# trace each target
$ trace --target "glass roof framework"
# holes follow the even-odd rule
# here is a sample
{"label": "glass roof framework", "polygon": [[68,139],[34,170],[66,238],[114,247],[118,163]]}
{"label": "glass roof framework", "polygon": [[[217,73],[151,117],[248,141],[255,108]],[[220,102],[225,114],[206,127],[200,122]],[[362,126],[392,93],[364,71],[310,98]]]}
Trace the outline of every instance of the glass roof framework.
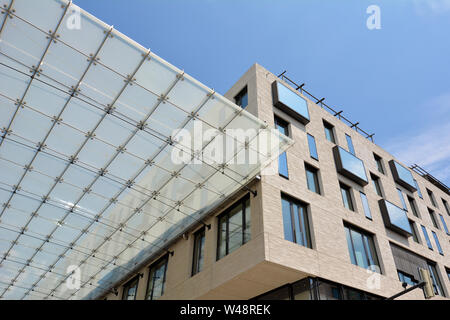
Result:
{"label": "glass roof framework", "polygon": [[[199,222],[209,209],[251,181],[261,170],[292,144],[292,140],[267,127],[264,123],[133,41],[71,3],[63,0],[0,0],[2,11],[0,20],[0,171],[0,299],[70,299],[93,298],[110,290],[111,285],[133,270],[134,266],[161,249],[190,224]],[[177,136],[184,130],[194,134],[201,123],[200,134],[214,128],[208,139],[200,140],[200,147],[192,152],[192,145]],[[236,147],[220,163],[209,152],[223,138],[232,139]],[[72,273],[68,272],[68,266],[80,267],[80,288],[69,289],[65,284]],[[171,161],[174,152],[188,154],[193,161],[178,163]],[[245,138],[229,135],[230,129],[255,129]],[[240,163],[235,161],[250,152],[258,154],[258,161]],[[277,142],[268,147],[260,148],[263,139]]]}

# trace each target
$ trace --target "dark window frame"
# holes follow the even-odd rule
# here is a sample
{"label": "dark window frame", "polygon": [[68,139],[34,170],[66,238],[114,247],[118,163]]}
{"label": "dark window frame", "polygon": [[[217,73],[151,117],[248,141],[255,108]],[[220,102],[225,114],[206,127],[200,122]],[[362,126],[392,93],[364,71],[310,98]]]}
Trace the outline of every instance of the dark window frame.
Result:
{"label": "dark window frame", "polygon": [[[354,264],[352,257],[356,257],[356,254],[354,242],[351,231],[353,231],[360,234],[363,240],[362,242],[365,255],[367,259],[366,264],[367,262],[368,267],[372,265],[369,257],[370,256],[375,264],[373,265],[378,267],[378,270],[371,270],[374,271],[379,271],[382,275],[380,259],[376,248],[375,239],[375,235],[362,229],[348,223],[344,223],[344,230],[350,234],[350,243],[349,245],[347,235],[347,246],[350,251],[350,244],[353,252],[349,252],[351,264],[355,265],[364,268],[364,267],[357,264],[357,259]],[[371,252],[370,248],[370,244],[372,244],[373,252]],[[367,244],[369,244],[369,248],[367,248]],[[368,241],[364,241],[365,238]],[[368,254],[370,251],[370,255]]]}
{"label": "dark window frame", "polygon": [[[202,271],[204,265],[200,266],[199,267],[199,263],[200,259],[204,258],[204,251],[205,247],[204,247],[206,232],[206,228],[202,227],[193,234],[194,244],[193,249],[193,253],[192,270],[191,275],[193,276],[198,273]],[[199,241],[201,242],[202,240],[203,238],[203,243],[202,241],[200,248],[199,245]]]}
{"label": "dark window frame", "polygon": [[[330,123],[325,120],[323,120],[323,123],[326,140],[329,141],[334,144],[337,144],[336,135],[335,136],[334,126]],[[331,134],[327,135],[327,133],[328,132]]]}
{"label": "dark window frame", "polygon": [[[304,247],[312,249],[313,248],[312,239],[312,235],[311,224],[309,214],[309,204],[307,203],[292,197],[286,194],[282,193],[281,196],[281,200],[287,201],[289,203],[290,215],[290,224],[293,241],[292,242],[300,245]],[[295,205],[298,207],[303,209],[304,213],[304,217],[300,217],[300,212],[298,212],[299,215],[298,220],[300,225],[298,227],[305,236],[300,238],[302,238],[302,243],[297,242],[296,226],[294,206]],[[289,241],[291,240],[286,239],[285,240]]]}
{"label": "dark window frame", "polygon": [[372,173],[370,173],[370,178],[372,182],[372,184],[375,190],[375,192],[379,197],[384,198],[383,187],[382,189],[381,181],[380,177]]}
{"label": "dark window frame", "polygon": [[[154,287],[155,283],[154,279],[152,282],[152,270],[154,274],[154,268],[164,266],[164,272],[163,276],[161,292],[161,297],[164,293],[165,285],[166,281],[167,271],[168,266],[169,254],[166,254],[153,263],[148,267],[148,273],[147,286],[146,291],[145,300],[155,300],[153,299],[154,293]],[[150,283],[152,283],[152,287],[150,291],[149,290]],[[160,264],[163,263],[162,265]]]}
{"label": "dark window frame", "polygon": [[413,220],[409,219],[410,229],[411,227],[413,241],[419,244],[421,243],[420,240],[416,227],[415,222]]}
{"label": "dark window frame", "polygon": [[[248,105],[248,87],[247,85],[242,89],[240,90],[238,94],[234,97],[235,104],[239,106],[243,109],[245,109]],[[242,104],[242,98],[245,96],[247,96],[247,103],[244,107]]]}
{"label": "dark window frame", "polygon": [[431,261],[427,261],[427,266],[430,273],[430,276],[432,280],[432,284],[435,294],[445,297],[446,297],[439,274],[439,273],[436,267],[436,263]]}
{"label": "dark window frame", "polygon": [[[286,151],[279,155],[278,160],[279,164],[278,166],[278,170],[279,176],[280,176],[286,179],[289,179],[289,168],[287,159],[287,155]],[[290,137],[290,123],[282,118],[275,114],[274,115],[274,125],[276,129],[285,135],[289,137]],[[283,156],[285,159],[286,170],[286,174],[282,173],[280,169],[280,160]],[[285,133],[281,132],[279,128],[278,129],[279,126],[285,129]]]}
{"label": "dark window frame", "polygon": [[348,151],[355,156],[356,156],[356,154],[352,139],[352,137],[346,133],[345,136],[346,136],[346,140],[348,148]]}
{"label": "dark window frame", "polygon": [[420,214],[415,200],[414,198],[408,195],[407,196],[407,200],[411,209],[412,212],[415,217],[420,218]]}
{"label": "dark window frame", "polygon": [[[344,207],[345,208],[354,212],[356,211],[356,206],[355,208],[354,200],[352,194],[352,188],[346,184],[339,182],[339,184],[341,195],[342,200]],[[346,198],[348,199],[348,207],[346,206],[343,194],[343,190],[344,190],[346,194]]]}
{"label": "dark window frame", "polygon": [[[364,213],[366,218],[370,220],[373,220],[369,202],[367,196],[363,191],[358,191],[360,192],[360,196]],[[367,206],[367,211],[365,205],[363,198],[364,196]]]}
{"label": "dark window frame", "polygon": [[[307,137],[308,147],[310,155],[311,158],[316,160],[319,161],[319,157],[317,147],[316,141],[314,136],[308,133],[307,132]],[[314,145],[314,153],[312,150],[310,140],[311,142],[311,139]],[[315,153],[314,155],[312,154]]]}
{"label": "dark window frame", "polygon": [[378,171],[379,172],[385,175],[386,173],[385,168],[384,166],[382,157],[381,157],[375,153],[373,153],[373,154]]}
{"label": "dark window frame", "polygon": [[425,226],[421,225],[422,232],[424,236],[425,240],[426,243],[428,248],[433,251],[433,249],[430,238],[429,237],[428,232]]}
{"label": "dark window frame", "polygon": [[[307,186],[308,190],[320,195],[322,195],[322,188],[320,182],[319,173],[320,169],[316,167],[311,165],[310,164],[305,162],[304,164],[305,166],[305,171],[307,183]],[[310,187],[308,176],[308,172],[311,172],[313,176],[315,186],[316,190],[312,190]]]}
{"label": "dark window frame", "polygon": [[123,300],[128,300],[130,299],[125,299],[125,295],[128,296],[128,293],[131,288],[135,286],[135,290],[134,299],[131,300],[136,300],[137,294],[138,293],[139,281],[140,275],[137,275],[130,280],[123,286],[122,299]]}
{"label": "dark window frame", "polygon": [[434,196],[434,195],[433,191],[432,191],[427,188],[426,189],[427,193],[431,203],[435,208],[439,208],[436,200]]}
{"label": "dark window frame", "polygon": [[440,228],[438,222],[436,218],[435,211],[429,208],[427,208],[429,213],[430,218],[432,222],[432,224],[436,229],[440,230]]}
{"label": "dark window frame", "polygon": [[[216,258],[216,262],[229,254],[230,254],[229,249],[229,221],[230,217],[229,215],[232,210],[239,206],[242,206],[242,225],[241,229],[242,237],[242,246],[250,240],[246,240],[245,232],[246,228],[246,204],[247,200],[250,201],[250,194],[247,194],[235,202],[227,208],[224,212],[217,216],[218,226]],[[223,256],[220,256],[221,246],[221,229],[222,219],[226,219],[226,227],[225,248],[225,252]],[[251,219],[251,207],[249,213]],[[251,206],[251,203],[248,204]]]}

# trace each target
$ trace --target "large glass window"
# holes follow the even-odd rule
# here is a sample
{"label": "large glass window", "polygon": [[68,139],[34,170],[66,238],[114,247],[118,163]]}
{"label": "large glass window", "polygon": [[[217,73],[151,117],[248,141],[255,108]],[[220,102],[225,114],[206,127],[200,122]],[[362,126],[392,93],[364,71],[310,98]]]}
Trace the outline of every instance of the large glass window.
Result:
{"label": "large glass window", "polygon": [[325,121],[323,121],[324,128],[325,132],[326,139],[333,143],[336,143],[336,140],[334,134],[334,127],[329,123]]}
{"label": "large glass window", "polygon": [[408,201],[411,208],[411,210],[414,216],[419,217],[418,211],[415,200],[412,197],[408,196],[407,197]]}
{"label": "large glass window", "polygon": [[428,235],[428,233],[425,227],[425,226],[421,225],[423,226],[421,226],[424,237],[426,241],[427,245],[430,250],[434,250],[433,249],[430,239]]}
{"label": "large glass window", "polygon": [[407,210],[406,202],[405,201],[402,191],[398,188],[397,187],[397,191],[402,204],[403,209],[406,210]]}
{"label": "large glass window", "polygon": [[237,249],[250,240],[251,236],[250,230],[251,222],[250,197],[246,196],[240,200],[227,210],[223,214],[219,216],[219,225],[218,242],[217,259],[220,259]]}
{"label": "large glass window", "polygon": [[345,228],[346,235],[349,252],[352,264],[371,270],[375,272],[380,272],[379,264],[377,255],[372,235],[355,228],[346,225]]}
{"label": "large glass window", "polygon": [[352,139],[347,133],[346,135],[346,139],[348,147],[348,151],[354,155],[355,155],[355,152],[353,144]]}
{"label": "large glass window", "polygon": [[439,253],[442,255],[444,255],[443,251],[440,244],[437,234],[433,231],[432,230],[432,234],[435,241],[435,243]]}
{"label": "large glass window", "polygon": [[365,215],[367,218],[372,219],[370,208],[367,197],[363,192],[360,192],[360,195],[364,211]]}
{"label": "large glass window", "polygon": [[[287,178],[289,177],[288,170],[287,157],[286,152],[283,152],[279,157],[278,162],[279,168],[279,172],[280,176]],[[280,118],[275,116],[275,126],[279,132],[287,136],[289,136],[289,123]]]}
{"label": "large glass window", "polygon": [[340,182],[340,187],[343,203],[345,208],[350,209],[348,210],[354,211],[354,207],[351,195],[351,191],[350,187],[347,186],[341,183]]}
{"label": "large glass window", "polygon": [[308,189],[318,194],[320,194],[320,188],[319,183],[318,172],[319,170],[305,163],[305,169]]}
{"label": "large glass window", "polygon": [[310,154],[310,156],[314,159],[318,160],[318,154],[315,139],[312,135],[308,134],[307,135],[308,143]]}
{"label": "large glass window", "polygon": [[237,105],[244,109],[248,104],[248,99],[247,86],[241,90],[238,95],[234,98]]}
{"label": "large glass window", "polygon": [[433,226],[437,229],[439,229],[438,223],[435,215],[434,211],[428,208],[429,213],[431,221],[432,221]]}
{"label": "large glass window", "polygon": [[151,266],[149,270],[149,275],[147,287],[146,298],[148,300],[156,300],[164,294],[164,290],[166,279],[166,273],[168,260],[168,256],[164,257]]}
{"label": "large glass window", "polygon": [[440,219],[444,229],[447,234],[450,235],[450,233],[444,218],[440,213],[439,215]]}
{"label": "large glass window", "polygon": [[379,202],[380,211],[381,211],[385,225],[392,230],[407,236],[413,233],[411,232],[409,221],[405,210],[384,199],[380,199]]}
{"label": "large glass window", "polygon": [[192,275],[194,275],[201,271],[203,269],[204,259],[204,252],[205,232],[205,228],[200,229],[202,230],[197,231],[194,235],[194,243],[193,262]]}
{"label": "large glass window", "polygon": [[311,248],[311,240],[309,226],[309,222],[306,205],[287,196],[282,196],[282,212],[283,218],[284,236],[286,240],[291,241],[306,247]]}
{"label": "large glass window", "polygon": [[123,291],[122,300],[134,300],[136,299],[139,276],[137,276],[129,282],[124,286]]}
{"label": "large glass window", "polygon": [[385,174],[383,162],[382,158],[376,154],[374,154],[374,158],[377,166],[378,171],[383,174]]}
{"label": "large glass window", "polygon": [[432,279],[433,287],[435,294],[438,295],[445,297],[445,296],[440,279],[438,273],[436,269],[435,263],[428,261],[427,263],[431,278]]}
{"label": "large glass window", "polygon": [[375,175],[371,174],[371,178],[374,188],[374,189],[378,196],[383,197],[382,189],[381,184],[380,178]]}
{"label": "large glass window", "polygon": [[436,201],[434,197],[434,195],[432,191],[428,189],[426,189],[427,191],[428,197],[429,195],[430,202],[431,202],[433,206],[437,208],[438,206]]}

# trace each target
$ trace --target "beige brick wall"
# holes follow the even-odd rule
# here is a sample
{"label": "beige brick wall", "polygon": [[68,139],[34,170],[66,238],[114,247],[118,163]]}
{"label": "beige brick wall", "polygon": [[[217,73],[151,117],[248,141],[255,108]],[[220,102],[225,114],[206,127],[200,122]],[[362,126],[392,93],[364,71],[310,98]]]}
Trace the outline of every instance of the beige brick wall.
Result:
{"label": "beige brick wall", "polygon": [[[289,130],[295,144],[287,152],[289,181],[277,175],[264,177],[252,187],[259,191],[256,197],[251,196],[252,240],[226,257],[216,261],[217,233],[217,216],[232,200],[216,210],[206,222],[212,225],[212,229],[206,232],[204,270],[191,278],[193,237],[189,236],[188,240],[180,239],[170,248],[176,254],[169,258],[166,287],[163,299],[247,299],[308,275],[320,277],[383,296],[389,296],[403,290],[399,281],[389,242],[406,248],[436,263],[446,295],[450,296],[450,283],[444,267],[450,268],[450,237],[446,235],[439,220],[440,229],[434,228],[428,212],[427,206],[443,216],[450,227],[450,217],[446,212],[441,199],[445,199],[450,203],[449,196],[414,172],[414,177],[418,183],[424,199],[419,198],[417,192],[413,194],[400,187],[405,195],[409,195],[415,199],[421,218],[414,217],[408,204],[408,217],[415,222],[421,244],[416,244],[410,236],[408,240],[385,228],[378,206],[379,197],[370,183],[364,188],[337,173],[332,153],[334,144],[325,139],[322,118],[334,125],[337,144],[347,150],[345,134],[351,135],[357,158],[363,160],[370,181],[370,171],[380,177],[385,199],[397,205],[401,204],[388,163],[393,156],[355,131],[323,109],[308,100],[311,122],[305,126],[273,106],[271,84],[278,78],[255,63],[224,96],[232,99],[247,84],[249,104],[246,110],[254,114],[269,125],[274,127],[274,113],[290,123]],[[367,280],[370,275],[366,270],[351,264],[343,225],[345,221],[373,233],[382,271],[379,289],[370,289],[367,285]],[[309,204],[313,248],[309,249],[285,240],[281,212],[281,191]],[[304,165],[305,161],[320,170],[321,196],[307,189]],[[351,186],[355,205],[355,213],[343,207],[339,186],[339,180]],[[306,132],[315,137],[320,161],[313,160],[309,155]],[[369,220],[365,216],[358,191],[362,191],[367,195],[373,219]],[[144,299],[148,274],[148,267],[141,271],[144,275],[139,284],[138,299]],[[378,172],[373,156],[374,152],[384,159],[385,176]],[[420,226],[426,226],[434,248],[433,252],[427,248]],[[438,253],[430,231],[436,231],[445,256]],[[402,299],[423,299],[423,294],[418,289],[402,297]],[[433,191],[440,208],[434,208],[427,195],[426,188]],[[109,295],[107,299],[120,299],[122,294],[120,287],[118,296]]]}

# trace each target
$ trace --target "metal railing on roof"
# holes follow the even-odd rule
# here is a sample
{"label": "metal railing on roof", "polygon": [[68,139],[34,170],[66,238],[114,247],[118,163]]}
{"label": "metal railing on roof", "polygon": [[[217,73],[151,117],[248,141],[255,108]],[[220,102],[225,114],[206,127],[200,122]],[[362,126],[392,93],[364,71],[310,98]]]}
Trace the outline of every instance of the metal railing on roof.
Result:
{"label": "metal railing on roof", "polygon": [[304,90],[305,82],[299,85],[285,75],[286,71],[277,76],[280,79],[291,84],[295,89],[295,90],[300,92],[300,93],[305,95],[316,101],[315,103],[331,113],[331,114],[339,119],[351,128],[372,142],[374,142],[373,135],[374,137],[374,133],[370,134],[359,127],[359,122],[354,123],[342,115],[343,110],[337,111],[330,106],[324,103],[325,98],[320,99],[316,97],[309,92],[305,88]]}
{"label": "metal railing on roof", "polygon": [[447,186],[442,182],[433,176],[423,168],[416,164],[413,165],[409,168],[415,171],[415,172],[419,174],[434,185],[443,191],[447,194],[450,195],[450,190],[448,186]]}

